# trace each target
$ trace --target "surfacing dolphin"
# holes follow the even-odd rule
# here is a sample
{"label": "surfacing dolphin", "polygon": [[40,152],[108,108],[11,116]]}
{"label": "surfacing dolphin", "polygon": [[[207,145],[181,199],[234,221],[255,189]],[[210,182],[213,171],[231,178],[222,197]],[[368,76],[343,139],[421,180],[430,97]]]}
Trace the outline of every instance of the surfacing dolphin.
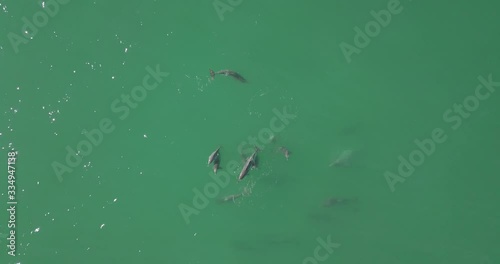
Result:
{"label": "surfacing dolphin", "polygon": [[221,70],[217,72],[215,72],[211,69],[209,69],[212,80],[214,79],[216,74],[224,75],[226,76],[230,76],[237,80],[238,80],[243,83],[246,83],[247,81],[245,78],[238,73],[234,71],[230,70]]}
{"label": "surfacing dolphin", "polygon": [[211,164],[213,161],[214,163],[214,161],[218,155],[219,154],[220,146],[215,150],[215,151],[211,153],[208,159],[208,163],[207,166]]}
{"label": "surfacing dolphin", "polygon": [[255,148],[255,150],[253,154],[249,157],[247,159],[242,169],[242,170],[239,175],[238,180],[242,180],[247,174],[252,164],[253,167],[255,165],[255,161],[258,150],[258,148]]}

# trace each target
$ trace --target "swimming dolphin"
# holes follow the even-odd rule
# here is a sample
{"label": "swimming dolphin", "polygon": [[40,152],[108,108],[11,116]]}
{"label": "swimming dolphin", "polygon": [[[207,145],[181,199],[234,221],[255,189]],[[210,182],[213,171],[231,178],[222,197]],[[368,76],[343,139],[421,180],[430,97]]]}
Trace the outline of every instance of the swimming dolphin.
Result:
{"label": "swimming dolphin", "polygon": [[335,161],[334,161],[328,166],[332,167],[333,166],[338,167],[342,167],[349,166],[351,158],[352,158],[353,152],[352,150],[344,150]]}
{"label": "swimming dolphin", "polygon": [[240,194],[235,194],[223,197],[224,198],[219,199],[219,203],[225,203],[223,202],[233,201],[233,202],[238,198],[242,197],[243,195],[243,193],[238,193]]}
{"label": "swimming dolphin", "polygon": [[279,150],[284,154],[287,161],[288,161],[289,157],[291,153],[286,147],[280,147]]}
{"label": "swimming dolphin", "polygon": [[217,72],[215,72],[211,69],[209,69],[211,78],[213,79],[215,78],[215,74],[219,74],[227,76],[230,76],[243,83],[246,83],[247,81],[245,78],[238,73],[234,71],[230,70],[221,70]]}
{"label": "swimming dolphin", "polygon": [[220,145],[215,151],[211,153],[208,159],[208,163],[207,166],[212,163],[219,154]]}
{"label": "swimming dolphin", "polygon": [[214,163],[213,170],[214,174],[216,174],[218,169],[220,168],[220,155],[217,155],[214,160],[213,163]]}
{"label": "swimming dolphin", "polygon": [[256,148],[253,154],[249,157],[247,159],[243,167],[241,172],[240,172],[238,180],[242,180],[247,174],[249,170],[251,165],[255,165],[255,161],[258,150],[258,148]]}
{"label": "swimming dolphin", "polygon": [[251,194],[251,189],[249,189],[246,187],[245,187],[242,193],[235,194],[229,195],[219,199],[218,202],[220,203],[224,203],[229,201],[233,201],[233,202],[238,198],[243,197],[241,196],[246,196],[250,194]]}

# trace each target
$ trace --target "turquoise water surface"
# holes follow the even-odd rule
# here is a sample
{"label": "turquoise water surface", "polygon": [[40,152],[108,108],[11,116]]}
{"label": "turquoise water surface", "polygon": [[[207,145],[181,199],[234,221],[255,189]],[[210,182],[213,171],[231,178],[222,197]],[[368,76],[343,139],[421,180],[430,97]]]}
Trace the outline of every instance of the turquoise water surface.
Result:
{"label": "turquoise water surface", "polygon": [[[268,264],[362,263],[405,264],[420,263],[489,264],[500,263],[499,159],[500,139],[500,89],[498,1],[483,0],[477,2],[388,0],[358,2],[338,1],[259,1],[237,0],[196,1],[95,1],[53,0],[44,2],[0,0],[0,151],[1,161],[0,197],[5,209],[0,212],[0,263],[105,263]],[[237,179],[244,164],[255,150],[258,146],[257,163],[241,181]],[[219,73],[212,80],[209,70],[234,70],[247,80],[247,84]],[[206,159],[220,146],[220,167],[216,175]],[[288,148],[290,155],[287,161],[280,147]]]}

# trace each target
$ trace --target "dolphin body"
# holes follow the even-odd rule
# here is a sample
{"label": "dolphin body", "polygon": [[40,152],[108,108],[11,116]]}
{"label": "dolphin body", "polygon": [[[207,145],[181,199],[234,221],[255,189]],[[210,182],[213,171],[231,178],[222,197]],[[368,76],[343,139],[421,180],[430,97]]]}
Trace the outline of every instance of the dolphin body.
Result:
{"label": "dolphin body", "polygon": [[224,197],[218,200],[220,202],[218,203],[223,203],[231,201],[233,202],[237,199],[243,196],[243,193],[238,193],[240,194],[235,194],[227,196]]}
{"label": "dolphin body", "polygon": [[251,189],[249,189],[246,187],[245,187],[242,193],[235,194],[229,195],[219,199],[218,200],[219,203],[223,203],[228,202],[230,201],[235,202],[235,200],[241,197],[251,194]]}
{"label": "dolphin body", "polygon": [[234,71],[230,70],[221,70],[217,72],[215,72],[211,69],[209,69],[211,78],[214,79],[216,74],[222,74],[220,75],[230,76],[237,80],[238,80],[243,83],[246,83],[247,81],[245,78],[238,73]]}
{"label": "dolphin body", "polygon": [[259,149],[256,149],[253,154],[249,157],[247,159],[243,167],[241,172],[240,172],[238,180],[242,180],[247,174],[249,170],[251,165],[255,165],[255,160],[258,150]]}
{"label": "dolphin body", "polygon": [[288,161],[289,157],[291,153],[286,147],[280,147],[279,149],[284,155],[287,161]]}
{"label": "dolphin body", "polygon": [[208,159],[208,163],[207,166],[213,162],[215,161],[219,154],[220,146],[215,150],[215,151],[211,153]]}
{"label": "dolphin body", "polygon": [[214,174],[216,174],[218,169],[220,168],[220,157],[221,156],[217,155],[214,160],[213,163],[214,163],[213,170]]}
{"label": "dolphin body", "polygon": [[350,165],[350,161],[352,157],[353,153],[353,151],[351,150],[344,150],[335,161],[334,161],[328,166],[333,167],[346,167]]}

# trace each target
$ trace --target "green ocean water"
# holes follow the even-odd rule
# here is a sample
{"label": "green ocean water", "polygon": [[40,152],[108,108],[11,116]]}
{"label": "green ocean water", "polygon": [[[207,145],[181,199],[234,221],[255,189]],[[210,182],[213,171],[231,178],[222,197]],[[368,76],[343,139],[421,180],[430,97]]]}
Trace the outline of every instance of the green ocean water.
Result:
{"label": "green ocean water", "polygon": [[[357,39],[355,26],[365,32],[365,25],[375,20],[370,11],[386,10],[392,1],[253,1],[75,1],[45,2],[0,0],[0,148],[1,164],[0,197],[5,209],[0,211],[0,263],[184,263],[188,264],[263,263],[446,263],[489,264],[500,263],[499,159],[500,89],[498,1],[486,0],[474,2],[401,0],[398,13],[367,40]],[[17,150],[15,165],[15,229],[9,228],[8,155]],[[253,151],[252,145],[259,145],[258,164],[241,182],[236,181],[244,159]],[[206,159],[220,145],[221,164],[219,183],[213,178]],[[246,84],[219,74],[212,81],[208,69],[237,71],[248,80]],[[328,166],[346,151],[354,153],[344,167]],[[11,230],[15,231],[15,256],[9,255],[8,240]],[[23,35],[24,19],[41,25]],[[358,50],[347,57],[342,50],[343,42]],[[121,100],[132,94],[145,98],[129,104]],[[246,194],[223,204],[218,202],[223,196]],[[288,161],[278,149],[282,145],[292,152]],[[226,10],[220,17],[213,3],[225,4]],[[94,135],[95,144],[86,150],[87,135]],[[68,163],[69,148],[81,153]],[[421,164],[408,167],[401,164],[400,158]],[[333,197],[340,203],[327,207],[324,202]],[[141,90],[144,83],[157,86],[150,90]],[[414,141],[423,142],[426,155]],[[322,248],[329,240],[336,248]],[[274,131],[274,141],[269,142],[269,131]]]}

